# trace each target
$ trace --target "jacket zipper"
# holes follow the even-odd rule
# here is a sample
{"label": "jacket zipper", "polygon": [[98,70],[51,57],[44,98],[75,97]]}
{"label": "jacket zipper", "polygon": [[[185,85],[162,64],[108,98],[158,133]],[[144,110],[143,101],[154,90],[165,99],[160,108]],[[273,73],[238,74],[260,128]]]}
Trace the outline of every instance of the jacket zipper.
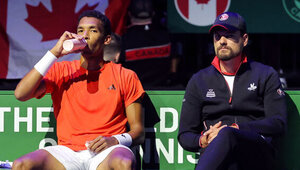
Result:
{"label": "jacket zipper", "polygon": [[[230,87],[228,83],[224,77],[223,77],[225,80],[227,86],[230,94],[229,103],[230,108],[232,108],[232,97],[235,83],[236,79],[236,75],[233,82],[232,91],[231,93],[230,88]],[[234,116],[234,123],[237,124],[237,118],[238,117]]]}
{"label": "jacket zipper", "polygon": [[[223,77],[226,83],[230,96],[229,101],[230,106],[232,102],[232,93],[230,90],[230,87],[224,76]],[[234,82],[233,85],[232,91],[233,91],[234,86]],[[235,79],[234,80],[235,82]]]}

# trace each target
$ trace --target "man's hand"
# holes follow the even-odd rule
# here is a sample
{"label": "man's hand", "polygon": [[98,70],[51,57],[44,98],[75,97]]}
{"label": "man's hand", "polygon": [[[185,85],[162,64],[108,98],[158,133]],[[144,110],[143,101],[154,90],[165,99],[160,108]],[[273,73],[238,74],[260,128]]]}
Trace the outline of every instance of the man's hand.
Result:
{"label": "man's hand", "polygon": [[106,137],[101,136],[97,137],[97,138],[93,140],[88,142],[88,146],[87,148],[91,151],[95,153],[99,153],[111,146],[116,145],[118,144],[118,140],[114,137]]}
{"label": "man's hand", "polygon": [[82,39],[84,38],[80,35],[77,35],[77,34],[66,31],[65,31],[56,44],[50,51],[50,52],[58,58],[73,52],[64,50],[63,47],[63,42],[66,40],[75,38],[76,39]]}
{"label": "man's hand", "polygon": [[222,125],[222,123],[220,120],[219,122],[212,126],[210,126],[209,130],[205,132],[202,136],[200,140],[202,141],[200,141],[201,143],[203,148],[207,147],[218,134],[221,129],[225,127],[227,127],[227,125]]}

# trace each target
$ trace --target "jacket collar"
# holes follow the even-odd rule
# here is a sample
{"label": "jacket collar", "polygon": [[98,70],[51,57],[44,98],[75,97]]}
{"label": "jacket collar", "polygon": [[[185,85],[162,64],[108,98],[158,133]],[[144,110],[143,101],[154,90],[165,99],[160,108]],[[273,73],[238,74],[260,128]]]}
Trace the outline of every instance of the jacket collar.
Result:
{"label": "jacket collar", "polygon": [[236,75],[236,74],[238,71],[240,67],[243,63],[247,63],[248,61],[247,56],[245,55],[243,55],[242,61],[239,66],[235,73],[232,73],[222,72],[220,66],[220,61],[218,57],[216,55],[214,58],[211,64],[222,74],[225,75],[232,76]]}

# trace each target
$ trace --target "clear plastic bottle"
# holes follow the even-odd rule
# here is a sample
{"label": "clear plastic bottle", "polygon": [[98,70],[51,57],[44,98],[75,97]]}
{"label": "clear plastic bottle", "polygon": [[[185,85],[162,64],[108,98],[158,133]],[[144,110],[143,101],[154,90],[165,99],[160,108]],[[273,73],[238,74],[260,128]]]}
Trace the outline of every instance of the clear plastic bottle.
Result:
{"label": "clear plastic bottle", "polygon": [[71,52],[84,49],[87,44],[87,43],[85,39],[77,40],[79,39],[68,39],[70,40],[66,40],[63,42],[63,46],[64,50],[69,51],[67,52],[71,51]]}

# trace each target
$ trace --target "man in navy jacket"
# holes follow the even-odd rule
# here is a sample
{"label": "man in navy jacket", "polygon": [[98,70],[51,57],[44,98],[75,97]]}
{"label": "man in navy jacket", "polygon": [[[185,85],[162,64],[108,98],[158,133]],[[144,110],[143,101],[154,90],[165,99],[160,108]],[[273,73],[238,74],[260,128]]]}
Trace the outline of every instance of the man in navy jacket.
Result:
{"label": "man in navy jacket", "polygon": [[239,14],[231,12],[225,12],[218,16],[210,30],[210,32],[213,36],[214,45],[216,56],[212,62],[212,65],[194,74],[187,85],[182,107],[178,137],[179,142],[183,148],[189,151],[197,152],[201,153],[196,169],[201,170],[230,169],[255,169],[270,170],[275,168],[275,158],[278,142],[278,138],[286,131],[287,121],[287,113],[285,99],[285,93],[283,92],[277,72],[271,67],[249,60],[243,52],[243,48],[248,44],[248,36],[244,19]]}

